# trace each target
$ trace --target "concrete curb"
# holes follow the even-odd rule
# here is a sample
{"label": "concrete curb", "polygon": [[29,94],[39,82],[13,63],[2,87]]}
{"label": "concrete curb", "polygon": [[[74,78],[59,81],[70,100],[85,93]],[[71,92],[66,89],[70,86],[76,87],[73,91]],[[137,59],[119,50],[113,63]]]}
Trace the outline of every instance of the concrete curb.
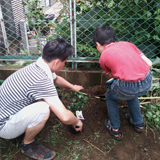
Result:
{"label": "concrete curb", "polygon": [[[74,70],[66,68],[63,69],[63,70],[56,74],[61,76],[70,82],[74,84],[78,84],[84,86],[84,87],[97,85],[101,84],[105,84],[107,78],[104,71],[100,70],[94,70],[88,69],[84,70],[77,69],[79,70]],[[4,80],[13,73],[23,67],[13,66],[8,66],[0,65],[0,79],[3,80]]]}

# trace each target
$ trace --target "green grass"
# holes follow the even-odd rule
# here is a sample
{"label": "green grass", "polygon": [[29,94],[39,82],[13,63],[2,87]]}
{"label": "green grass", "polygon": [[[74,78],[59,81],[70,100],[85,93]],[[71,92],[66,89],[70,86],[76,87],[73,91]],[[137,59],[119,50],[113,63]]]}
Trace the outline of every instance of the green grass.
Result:
{"label": "green grass", "polygon": [[[46,136],[44,140],[42,137],[45,133],[45,130],[41,130],[43,131],[37,136],[37,140],[41,142],[44,142],[44,146],[46,142],[46,144],[50,145],[50,149],[56,150],[56,151],[58,158],[62,159],[71,160],[76,160],[80,158],[81,156],[85,155],[87,156],[82,158],[88,159],[89,153],[95,149],[96,145],[96,144],[101,143],[103,146],[102,151],[104,150],[110,153],[117,143],[122,143],[112,139],[108,139],[107,144],[103,144],[103,142],[99,142],[99,138],[100,136],[104,136],[103,134],[98,132],[94,132],[94,133],[85,139],[89,142],[90,142],[94,141],[94,145],[89,143],[84,143],[83,139],[78,141],[77,140],[73,140],[71,136],[70,140],[65,138],[65,134],[70,134],[66,132],[67,131],[63,128],[64,126],[59,119],[54,126],[50,126],[46,129],[48,130],[47,137]],[[147,125],[152,126],[155,130],[159,130],[160,128],[159,124],[160,122],[160,100],[152,99],[153,100],[149,100],[150,104],[147,104],[142,106],[145,111],[144,115],[147,119]],[[0,139],[0,154],[3,160],[9,160],[16,156],[17,152],[20,148],[20,144],[22,140],[21,136],[13,140],[6,140]],[[160,72],[160,68],[152,68],[153,80],[152,86],[151,90],[146,97],[159,97],[160,95],[160,80],[156,81],[159,79]],[[63,98],[70,98],[70,95],[62,92],[61,88],[59,88],[59,93],[61,93]],[[134,138],[132,139],[135,140],[139,137],[137,136],[130,135]],[[0,86],[3,82],[3,80],[0,80]],[[148,100],[141,100],[142,102],[146,102]],[[80,95],[82,99],[82,101],[84,97]],[[136,154],[135,156],[135,160],[137,159]],[[56,148],[60,148],[57,151]]]}
{"label": "green grass", "polygon": [[[21,135],[20,137],[17,138],[12,140],[8,140],[0,139],[0,149],[1,153],[0,154],[3,160],[10,160],[12,158],[16,157],[16,153],[18,153],[22,139]],[[3,156],[2,154],[3,152]]]}
{"label": "green grass", "polygon": [[[84,154],[87,155],[87,153],[91,152],[92,151],[92,147],[88,147],[84,146],[84,142],[82,145],[81,141],[64,138],[66,137],[65,134],[69,134],[65,132],[67,131],[63,129],[64,126],[60,120],[57,124],[51,127],[50,126],[50,131],[48,135],[44,141],[46,143],[50,143],[52,148],[56,151],[58,158],[63,159],[73,160],[77,160],[78,158]],[[60,150],[56,150],[57,146],[59,146],[60,144]]]}
{"label": "green grass", "polygon": [[[87,144],[86,145],[82,139],[82,141],[69,139],[65,138],[66,130],[63,129],[64,126],[61,121],[58,121],[56,125],[52,126],[49,126],[47,129],[48,132],[46,137],[42,139],[42,135],[44,137],[45,132],[44,134],[46,128],[42,130],[42,132],[37,136],[36,140],[45,145],[45,146],[48,145],[51,150],[55,150],[58,158],[64,160],[62,159],[71,160],[78,160],[81,156],[84,158],[88,158],[82,155],[89,155],[89,154],[93,149],[93,147]],[[12,140],[7,140],[1,139],[0,142],[0,150],[3,150],[0,154],[3,160],[9,160],[13,158],[17,158],[17,154],[19,151],[21,147],[20,145],[23,138],[22,136],[19,137]],[[59,148],[59,150],[56,150],[56,148]]]}

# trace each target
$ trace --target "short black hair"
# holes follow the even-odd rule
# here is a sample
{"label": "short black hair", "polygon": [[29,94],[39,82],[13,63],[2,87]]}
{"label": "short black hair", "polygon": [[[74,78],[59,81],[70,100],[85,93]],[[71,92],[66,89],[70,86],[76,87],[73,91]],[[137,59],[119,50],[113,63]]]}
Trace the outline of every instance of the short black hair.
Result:
{"label": "short black hair", "polygon": [[48,62],[50,62],[55,59],[57,58],[61,60],[62,61],[66,60],[69,56],[73,54],[73,46],[68,42],[64,39],[62,38],[57,38],[55,39],[50,41],[46,43],[46,44],[43,49],[42,58]]}
{"label": "short black hair", "polygon": [[96,46],[96,42],[100,43],[102,45],[108,44],[112,42],[115,42],[116,40],[116,36],[114,31],[110,26],[105,25],[97,27],[93,35],[93,41]]}

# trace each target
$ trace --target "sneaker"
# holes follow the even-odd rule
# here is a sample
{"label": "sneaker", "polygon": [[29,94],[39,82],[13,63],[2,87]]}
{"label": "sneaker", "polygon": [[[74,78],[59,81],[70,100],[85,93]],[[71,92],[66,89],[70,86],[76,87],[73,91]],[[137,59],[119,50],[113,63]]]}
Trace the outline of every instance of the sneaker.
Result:
{"label": "sneaker", "polygon": [[56,153],[55,151],[52,151],[47,148],[44,146],[35,141],[33,141],[33,142],[27,145],[24,145],[22,142],[22,146],[21,153],[33,159],[40,160],[51,160],[55,157]]}

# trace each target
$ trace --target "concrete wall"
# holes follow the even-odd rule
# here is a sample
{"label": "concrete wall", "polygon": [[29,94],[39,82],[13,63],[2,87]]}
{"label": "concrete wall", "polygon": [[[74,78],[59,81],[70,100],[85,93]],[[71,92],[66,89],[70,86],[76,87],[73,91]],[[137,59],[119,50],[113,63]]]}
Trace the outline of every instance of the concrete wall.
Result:
{"label": "concrete wall", "polygon": [[[67,69],[68,68],[64,69],[58,73],[56,74],[61,76],[70,82],[74,84],[77,84],[85,86],[92,86],[102,84],[104,84],[107,79],[107,78],[104,71],[100,70],[77,70]],[[0,79],[3,80],[4,80],[10,75],[22,67],[12,66],[0,66]]]}

